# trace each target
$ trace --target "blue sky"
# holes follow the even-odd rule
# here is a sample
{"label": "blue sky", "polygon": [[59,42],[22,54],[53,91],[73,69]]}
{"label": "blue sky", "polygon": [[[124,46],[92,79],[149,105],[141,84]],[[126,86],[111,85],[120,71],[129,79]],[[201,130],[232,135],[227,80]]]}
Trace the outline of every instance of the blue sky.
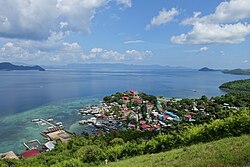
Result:
{"label": "blue sky", "polygon": [[16,0],[8,1],[0,0],[0,61],[23,62],[29,64],[58,65],[76,63],[116,63],[139,64],[155,64],[173,66],[180,66],[196,68],[207,66],[214,68],[250,68],[250,37],[250,0],[234,0],[222,1],[216,0],[210,1],[190,0],[159,0],[155,1],[151,0],[61,0]]}

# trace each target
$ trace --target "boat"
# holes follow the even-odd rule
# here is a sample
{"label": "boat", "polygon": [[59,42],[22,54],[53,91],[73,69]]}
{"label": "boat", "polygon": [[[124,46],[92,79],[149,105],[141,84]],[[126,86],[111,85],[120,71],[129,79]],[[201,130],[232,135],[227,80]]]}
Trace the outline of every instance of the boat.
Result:
{"label": "boat", "polygon": [[52,119],[47,119],[47,122],[52,122],[54,120]]}
{"label": "boat", "polygon": [[62,125],[62,122],[57,122],[56,125]]}
{"label": "boat", "polygon": [[46,123],[41,123],[42,126],[46,125]]}
{"label": "boat", "polygon": [[36,122],[40,121],[40,119],[32,119],[32,122]]}

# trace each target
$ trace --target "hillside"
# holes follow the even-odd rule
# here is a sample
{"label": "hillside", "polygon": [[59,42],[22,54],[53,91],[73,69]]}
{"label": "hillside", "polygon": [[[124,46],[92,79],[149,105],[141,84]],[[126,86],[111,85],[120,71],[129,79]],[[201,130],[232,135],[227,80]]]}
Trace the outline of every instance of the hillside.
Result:
{"label": "hillside", "polygon": [[222,72],[226,74],[242,75],[250,75],[250,69],[234,69],[232,70],[223,70]]}
{"label": "hillside", "polygon": [[250,165],[250,135],[243,135],[245,136],[238,137],[228,138],[217,141],[204,144],[199,144],[188,147],[186,147],[179,149],[175,149],[171,151],[156,154],[152,154],[140,156],[124,160],[117,162],[109,163],[108,167],[132,167],[130,166],[137,167],[151,167],[158,166],[156,167],[170,166],[168,167],[175,166],[186,166],[184,167],[193,166],[227,166],[245,166]]}
{"label": "hillside", "polygon": [[6,62],[2,62],[4,63],[0,63],[0,71],[6,71],[21,70],[33,70],[44,71],[46,70],[41,67],[37,65],[38,66],[22,66],[14,65],[10,63]]}
{"label": "hillside", "polygon": [[218,88],[227,90],[232,91],[248,91],[246,92],[250,91],[250,79],[246,79],[248,80],[241,80],[233,81],[225,83],[224,83]]}

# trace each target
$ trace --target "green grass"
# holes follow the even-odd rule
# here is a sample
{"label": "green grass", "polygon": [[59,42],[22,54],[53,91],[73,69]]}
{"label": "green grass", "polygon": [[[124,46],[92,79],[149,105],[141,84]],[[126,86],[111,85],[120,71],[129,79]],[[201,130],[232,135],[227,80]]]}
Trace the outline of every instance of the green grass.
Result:
{"label": "green grass", "polygon": [[245,136],[238,137],[228,138],[213,142],[204,144],[199,144],[170,151],[156,154],[152,154],[140,156],[116,162],[108,163],[108,165],[104,165],[102,166],[115,167],[161,167],[165,166],[172,167],[170,166],[179,167],[199,167],[197,166],[205,167],[203,166],[212,167],[218,167],[241,166],[243,167],[250,166],[250,135],[243,135]]}

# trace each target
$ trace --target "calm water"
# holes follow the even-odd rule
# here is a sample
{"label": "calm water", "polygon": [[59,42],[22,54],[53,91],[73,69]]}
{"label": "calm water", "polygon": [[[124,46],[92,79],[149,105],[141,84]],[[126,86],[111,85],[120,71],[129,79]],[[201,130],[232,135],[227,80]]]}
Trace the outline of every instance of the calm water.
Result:
{"label": "calm water", "polygon": [[86,127],[79,127],[77,121],[81,119],[76,110],[90,103],[97,103],[104,95],[109,95],[118,91],[124,91],[133,89],[156,95],[162,95],[168,97],[190,97],[195,98],[203,95],[212,96],[221,95],[225,93],[218,89],[218,86],[225,82],[234,80],[250,78],[246,76],[227,75],[220,72],[201,72],[194,70],[174,70],[170,69],[160,70],[153,70],[145,69],[143,70],[48,70],[44,72],[32,71],[22,71],[0,72],[0,125],[1,129],[0,134],[0,152],[11,150],[18,151],[23,149],[21,142],[31,140],[35,138],[39,138],[39,132],[46,127],[38,126],[32,123],[30,119],[37,118],[47,118],[52,117],[57,121],[63,121],[67,129],[76,132],[82,132]]}

